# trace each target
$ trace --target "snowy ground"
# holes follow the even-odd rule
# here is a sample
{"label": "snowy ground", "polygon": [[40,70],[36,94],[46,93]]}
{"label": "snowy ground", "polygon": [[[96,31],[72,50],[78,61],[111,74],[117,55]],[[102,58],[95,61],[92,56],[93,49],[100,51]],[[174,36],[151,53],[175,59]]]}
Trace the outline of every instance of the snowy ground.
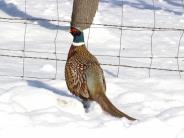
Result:
{"label": "snowy ground", "polygon": [[[17,137],[21,138],[25,137],[29,138],[38,137],[84,137],[115,136],[127,138],[184,138],[184,88],[183,73],[181,73],[181,80],[178,71],[174,72],[154,70],[150,71],[151,78],[149,78],[149,70],[145,69],[120,68],[119,78],[116,77],[118,68],[113,66],[102,66],[104,70],[107,83],[107,95],[118,108],[130,115],[138,119],[138,121],[130,122],[124,118],[120,119],[115,118],[103,112],[97,103],[92,103],[89,113],[86,113],[79,99],[71,95],[67,89],[64,79],[64,68],[65,62],[58,61],[58,67],[57,80],[42,80],[13,78],[5,76],[22,76],[23,62],[21,58],[6,57],[1,55],[14,55],[23,56],[22,52],[17,50],[22,50],[24,46],[24,42],[25,24],[15,23],[0,22],[0,57],[0,95],[0,137],[4,138]],[[60,29],[56,38],[57,22],[38,21],[27,25],[25,49],[25,56],[30,56],[48,58],[55,58],[54,52],[56,43],[59,60],[66,60],[66,54],[70,46],[72,39],[68,31],[69,24],[60,22]],[[118,64],[119,61],[117,57],[119,53],[121,29],[107,27],[93,26],[91,29],[88,44],[88,49],[95,54],[101,63],[112,64]],[[150,58],[139,58],[142,57],[150,57],[151,54],[150,47],[152,31],[146,30],[137,31],[127,30],[123,30],[121,56],[134,58],[121,58],[121,64],[128,65],[150,67]],[[27,1],[27,12],[25,13],[24,0],[0,0],[0,17],[17,17],[21,18],[30,17],[39,17],[51,19],[57,19],[56,1],[51,0],[37,0]],[[156,27],[180,28],[184,28],[184,10],[181,0],[155,0]],[[123,25],[153,27],[153,13],[152,0],[124,0]],[[153,36],[153,57],[177,57],[179,39],[182,33],[179,31],[156,31]],[[116,0],[101,0],[97,15],[94,21],[96,23],[121,25],[122,5],[122,1]],[[31,77],[52,78],[55,76],[55,60],[50,60],[25,58],[25,76]],[[176,58],[153,58],[153,62],[152,67],[174,69],[178,69]],[[59,18],[62,20],[70,20],[72,5],[72,0],[59,0]],[[179,56],[184,58],[184,38],[182,38],[180,44],[180,49]],[[179,62],[181,71],[184,69],[184,60],[180,57]],[[84,31],[87,39],[89,30]],[[16,50],[13,52],[8,51],[4,49]],[[41,53],[35,53],[30,51],[36,51]],[[110,57],[101,55],[112,55]]]}

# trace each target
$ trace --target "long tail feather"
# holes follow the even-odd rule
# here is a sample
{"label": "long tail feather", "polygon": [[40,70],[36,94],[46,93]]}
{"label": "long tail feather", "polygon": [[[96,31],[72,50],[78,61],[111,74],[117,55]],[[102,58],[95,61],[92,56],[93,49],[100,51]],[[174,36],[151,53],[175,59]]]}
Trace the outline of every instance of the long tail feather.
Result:
{"label": "long tail feather", "polygon": [[101,93],[102,94],[98,94],[100,95],[94,97],[94,100],[98,103],[99,103],[103,110],[109,113],[113,116],[118,117],[120,118],[125,117],[130,120],[137,120],[127,115],[116,108],[110,101],[107,97],[106,95]]}

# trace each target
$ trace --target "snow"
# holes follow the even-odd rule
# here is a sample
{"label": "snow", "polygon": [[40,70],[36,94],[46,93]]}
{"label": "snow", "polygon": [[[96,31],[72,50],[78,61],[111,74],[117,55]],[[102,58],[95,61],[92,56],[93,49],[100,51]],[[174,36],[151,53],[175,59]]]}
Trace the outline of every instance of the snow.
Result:
{"label": "snow", "polygon": [[42,66],[44,67],[41,68],[41,71],[45,72],[49,72],[47,73],[51,72],[55,72],[56,69],[51,65],[50,64],[46,64]]}
{"label": "snow", "polygon": [[[50,79],[16,78],[11,76],[21,76],[23,72],[23,62],[21,58],[17,58],[1,56],[0,61],[0,137],[5,138],[17,137],[22,138],[44,137],[48,138],[52,137],[56,138],[63,137],[102,137],[147,138],[184,138],[184,85],[183,74],[181,71],[181,80],[178,71],[174,72],[157,70],[150,70],[151,77],[149,79],[149,70],[145,69],[131,68],[120,67],[119,78],[116,77],[118,68],[114,66],[103,66],[107,84],[107,95],[114,105],[124,112],[133,117],[137,118],[137,121],[132,122],[124,118],[115,118],[104,112],[96,102],[92,102],[88,112],[85,111],[80,99],[70,94],[65,83],[64,76],[64,68],[65,62],[58,61],[57,75],[56,80],[52,80],[56,72],[56,62],[53,60],[44,60],[41,58],[47,58],[56,59],[54,54],[56,44],[58,59],[65,60],[72,40],[72,38],[68,32],[69,24],[60,22],[60,29],[56,38],[57,28],[57,22],[43,22],[39,21],[27,25],[25,49],[25,55],[38,58],[37,59],[29,58],[25,59],[24,75],[30,77],[50,78]],[[85,30],[85,34],[86,42],[90,51],[95,54],[101,63],[108,64],[119,64],[119,58],[118,60],[121,30],[117,28],[94,26],[90,29],[89,41],[87,41],[89,30]],[[151,52],[150,47],[152,31],[148,30],[123,30],[122,35],[122,45],[121,56],[133,58],[121,58],[121,64],[127,65],[150,67],[150,58],[138,58],[141,57],[150,57]],[[24,12],[24,1],[20,0],[0,0],[0,17],[39,17],[51,19],[57,19],[56,3],[51,0],[37,0],[27,1],[27,13]],[[155,58],[158,57],[177,57],[179,39],[182,33],[181,31],[155,31],[152,44],[154,56],[152,66],[161,68],[178,69],[177,58]],[[152,0],[138,1],[140,0],[124,0],[123,15],[123,25],[153,27],[153,13]],[[181,0],[155,0],[156,13],[156,27],[179,28],[184,28],[183,21],[183,13],[184,11]],[[4,54],[22,56],[23,52],[18,50],[22,50],[24,46],[24,41],[25,24],[0,22],[1,37],[0,46],[0,55]],[[94,21],[96,23],[121,25],[122,5],[122,1],[116,0],[101,0],[97,14]],[[70,20],[72,5],[72,0],[59,0],[59,18],[62,20]],[[183,57],[184,49],[184,38],[182,38],[180,44],[180,49],[179,56]],[[179,59],[180,69],[184,69],[184,63],[183,58]],[[8,51],[2,49],[10,49],[16,51]]]}

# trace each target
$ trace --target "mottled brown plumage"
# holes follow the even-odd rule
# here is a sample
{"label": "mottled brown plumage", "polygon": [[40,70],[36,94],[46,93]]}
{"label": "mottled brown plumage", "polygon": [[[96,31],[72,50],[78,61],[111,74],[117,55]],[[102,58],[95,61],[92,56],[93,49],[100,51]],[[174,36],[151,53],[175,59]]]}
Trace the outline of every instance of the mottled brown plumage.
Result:
{"label": "mottled brown plumage", "polygon": [[65,68],[65,77],[67,86],[70,91],[70,92],[79,97],[83,100],[87,101],[88,100],[93,100],[100,104],[103,110],[104,110],[112,115],[116,117],[125,117],[131,120],[135,120],[134,118],[130,117],[117,109],[109,100],[106,96],[105,93],[106,89],[106,85],[104,76],[102,68],[101,68],[99,63],[95,57],[88,51],[84,45],[82,46],[74,46],[72,45],[69,51],[67,60]]}

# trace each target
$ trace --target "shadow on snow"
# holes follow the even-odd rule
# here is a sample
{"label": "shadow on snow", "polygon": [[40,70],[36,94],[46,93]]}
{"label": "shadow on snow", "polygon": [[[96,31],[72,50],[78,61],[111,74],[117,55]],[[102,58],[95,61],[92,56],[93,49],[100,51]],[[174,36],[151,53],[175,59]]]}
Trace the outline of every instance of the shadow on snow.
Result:
{"label": "shadow on snow", "polygon": [[[22,11],[19,9],[18,8],[15,4],[11,3],[7,3],[3,0],[0,0],[0,10],[1,10],[10,16],[14,17],[18,17],[23,19],[30,18],[34,19],[38,19],[38,17],[35,17],[28,14],[23,11]],[[37,21],[38,25],[40,25],[42,27],[53,30],[68,30],[69,28],[69,26],[59,26],[55,24],[50,23],[49,21],[43,20],[39,20]]]}
{"label": "shadow on snow", "polygon": [[68,92],[66,91],[55,88],[43,82],[36,80],[27,80],[27,82],[29,86],[43,89],[49,90],[49,91],[59,95],[67,97],[74,98],[76,99],[76,97],[72,95],[68,94]]}
{"label": "shadow on snow", "polygon": [[[166,12],[173,13],[176,15],[183,15],[184,11],[184,6],[181,0],[175,0],[177,1],[171,0],[167,0],[163,1],[168,5],[166,6],[165,7],[165,3],[163,7],[162,3],[160,3],[155,1],[155,5],[153,8],[153,5],[152,0],[148,1],[144,0],[120,0],[122,1],[118,0],[101,0],[102,3],[109,3],[113,6],[122,6],[122,4],[125,5],[135,8],[139,9],[154,10],[162,10]],[[177,10],[177,8],[180,8],[180,10]]]}

